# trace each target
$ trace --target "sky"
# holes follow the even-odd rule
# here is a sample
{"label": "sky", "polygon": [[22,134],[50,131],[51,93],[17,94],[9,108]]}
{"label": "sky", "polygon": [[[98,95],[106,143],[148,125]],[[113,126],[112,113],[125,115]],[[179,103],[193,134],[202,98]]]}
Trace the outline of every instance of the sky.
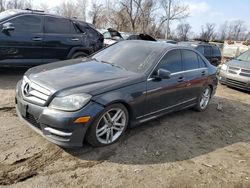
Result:
{"label": "sky", "polygon": [[[201,26],[206,24],[207,23],[216,23],[218,30],[219,26],[219,25],[223,24],[226,20],[230,21],[237,20],[243,20],[247,27],[249,31],[250,29],[250,17],[249,13],[250,7],[250,0],[182,0],[182,2],[189,5],[190,15],[185,21],[187,21],[192,27],[193,32],[198,33],[201,31]],[[41,3],[47,4],[51,8],[56,6],[60,4],[63,0],[33,0],[31,1],[37,6]],[[91,0],[88,0],[89,4],[91,4]]]}

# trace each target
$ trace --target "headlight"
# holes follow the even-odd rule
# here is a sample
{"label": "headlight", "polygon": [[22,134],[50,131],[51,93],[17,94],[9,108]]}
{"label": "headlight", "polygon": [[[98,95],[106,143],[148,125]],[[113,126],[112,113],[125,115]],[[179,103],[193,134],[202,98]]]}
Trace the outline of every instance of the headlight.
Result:
{"label": "headlight", "polygon": [[221,66],[221,70],[222,70],[226,71],[228,67],[226,64],[224,64]]}
{"label": "headlight", "polygon": [[87,104],[90,100],[92,96],[88,94],[73,94],[75,95],[71,95],[63,97],[55,97],[52,101],[49,106],[51,108],[60,110],[65,111],[74,111],[78,110]]}

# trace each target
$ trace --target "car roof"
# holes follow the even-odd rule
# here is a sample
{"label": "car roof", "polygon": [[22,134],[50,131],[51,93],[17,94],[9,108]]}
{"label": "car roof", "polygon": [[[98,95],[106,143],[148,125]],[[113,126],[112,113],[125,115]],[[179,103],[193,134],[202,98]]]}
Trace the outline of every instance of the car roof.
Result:
{"label": "car roof", "polygon": [[137,43],[147,45],[151,47],[155,47],[162,49],[162,51],[165,51],[173,49],[186,49],[194,51],[197,51],[190,47],[181,46],[174,44],[161,42],[157,41],[153,41],[139,40],[125,40],[120,42],[132,43],[130,44]]}
{"label": "car roof", "polygon": [[72,20],[76,20],[79,21],[75,18],[71,18],[58,15],[44,12],[45,11],[38,10],[24,9],[25,10],[21,9],[11,9],[7,11],[11,11],[15,13],[15,15],[26,14],[31,14],[38,15],[36,14],[42,15],[46,15],[55,17],[60,18],[67,18]]}

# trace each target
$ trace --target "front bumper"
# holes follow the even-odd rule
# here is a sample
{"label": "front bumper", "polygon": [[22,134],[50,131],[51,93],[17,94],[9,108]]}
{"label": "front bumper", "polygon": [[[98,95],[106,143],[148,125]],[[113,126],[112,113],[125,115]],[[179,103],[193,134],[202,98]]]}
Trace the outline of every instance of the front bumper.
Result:
{"label": "front bumper", "polygon": [[240,89],[247,90],[245,91],[250,91],[250,77],[241,76],[236,74],[232,74],[222,70],[220,70],[219,75],[219,82],[223,84],[227,84],[226,85]]}
{"label": "front bumper", "polygon": [[[22,98],[22,94],[19,92],[20,88],[17,88],[16,99],[16,109],[17,113],[21,120],[38,133],[50,141],[54,143],[63,147],[82,147],[84,139],[86,133],[88,128],[91,124],[98,113],[103,110],[103,106],[100,105],[94,102],[91,102],[82,109],[78,111],[74,112],[67,112],[51,109],[45,106],[40,106],[30,103],[26,101]],[[75,120],[80,117],[84,117],[85,116],[90,116],[91,118],[88,123],[74,123]]]}

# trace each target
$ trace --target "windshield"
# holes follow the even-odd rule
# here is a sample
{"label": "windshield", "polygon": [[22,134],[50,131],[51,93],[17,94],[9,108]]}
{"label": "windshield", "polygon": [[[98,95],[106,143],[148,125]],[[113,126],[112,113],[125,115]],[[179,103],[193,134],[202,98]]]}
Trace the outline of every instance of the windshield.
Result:
{"label": "windshield", "polygon": [[9,17],[16,14],[16,11],[12,10],[6,10],[8,11],[1,12],[0,15],[0,21],[4,20]]}
{"label": "windshield", "polygon": [[250,50],[247,51],[243,53],[235,59],[237,59],[237,60],[241,61],[245,61],[250,62]]}
{"label": "windshield", "polygon": [[154,62],[158,59],[165,48],[157,43],[132,41],[123,41],[115,44],[107,48],[92,56],[92,58],[102,62],[111,64],[112,65],[117,66],[136,73],[143,73],[147,71],[149,67],[151,67]]}

